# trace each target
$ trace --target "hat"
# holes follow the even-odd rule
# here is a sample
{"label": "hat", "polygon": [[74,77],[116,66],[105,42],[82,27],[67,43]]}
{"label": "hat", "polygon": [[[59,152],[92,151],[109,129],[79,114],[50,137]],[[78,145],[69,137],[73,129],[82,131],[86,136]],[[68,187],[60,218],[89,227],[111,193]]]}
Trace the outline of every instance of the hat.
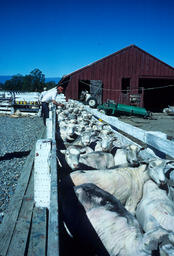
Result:
{"label": "hat", "polygon": [[57,88],[59,91],[63,91],[64,88],[60,85],[58,85]]}

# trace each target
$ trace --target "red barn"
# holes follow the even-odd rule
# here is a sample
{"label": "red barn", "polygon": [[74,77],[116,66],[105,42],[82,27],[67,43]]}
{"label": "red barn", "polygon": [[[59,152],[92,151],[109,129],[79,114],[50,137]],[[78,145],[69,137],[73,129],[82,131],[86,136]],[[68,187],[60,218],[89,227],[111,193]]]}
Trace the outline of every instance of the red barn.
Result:
{"label": "red barn", "polygon": [[65,92],[67,99],[79,99],[80,95],[83,90],[87,90],[96,97],[99,104],[107,101],[108,99],[113,100],[117,103],[132,105],[137,105],[143,107],[151,111],[159,111],[166,107],[169,105],[174,105],[174,68],[165,63],[134,45],[131,45],[119,51],[101,59],[76,71],[65,76],[60,80],[59,84],[63,84],[67,90]]}

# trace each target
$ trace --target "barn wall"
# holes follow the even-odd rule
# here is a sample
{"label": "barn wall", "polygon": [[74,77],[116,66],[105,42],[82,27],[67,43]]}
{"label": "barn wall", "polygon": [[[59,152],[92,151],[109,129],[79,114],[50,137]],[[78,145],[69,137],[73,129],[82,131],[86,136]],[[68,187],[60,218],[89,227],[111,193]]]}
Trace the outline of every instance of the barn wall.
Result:
{"label": "barn wall", "polygon": [[102,80],[103,84],[103,99],[104,103],[107,99],[115,100],[117,102],[129,104],[125,95],[122,94],[121,89],[122,78],[130,78],[130,93],[134,94],[138,93],[139,85],[139,78],[167,78],[174,79],[174,70],[173,68],[154,57],[137,47],[133,45],[100,60],[92,64],[74,72],[75,73],[70,74],[71,80],[68,85],[66,92],[67,99],[68,98],[78,99],[78,88],[79,80]]}

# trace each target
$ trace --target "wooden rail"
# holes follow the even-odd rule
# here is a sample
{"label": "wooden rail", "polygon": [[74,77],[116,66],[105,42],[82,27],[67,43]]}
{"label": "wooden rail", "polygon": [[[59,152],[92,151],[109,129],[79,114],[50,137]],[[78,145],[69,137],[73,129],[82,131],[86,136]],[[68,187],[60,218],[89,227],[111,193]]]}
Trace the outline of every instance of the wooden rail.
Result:
{"label": "wooden rail", "polygon": [[56,116],[56,110],[57,109],[53,108],[52,113],[52,150],[50,164],[51,162],[51,184],[50,203],[49,217],[48,228],[48,256],[59,256],[59,217],[58,198],[58,182],[57,163],[57,158],[56,141],[55,137],[56,131],[56,125],[57,121]]}

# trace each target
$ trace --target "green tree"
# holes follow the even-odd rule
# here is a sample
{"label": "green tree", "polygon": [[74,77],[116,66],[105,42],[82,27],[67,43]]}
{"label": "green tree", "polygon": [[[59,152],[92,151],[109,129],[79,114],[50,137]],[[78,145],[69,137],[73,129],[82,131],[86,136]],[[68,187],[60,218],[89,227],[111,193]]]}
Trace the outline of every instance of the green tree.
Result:
{"label": "green tree", "polygon": [[27,92],[32,92],[33,90],[31,89],[33,89],[31,85],[32,85],[32,81],[33,77],[30,75],[25,75],[23,82],[22,91]]}
{"label": "green tree", "polygon": [[37,92],[43,91],[43,89],[45,85],[45,75],[43,74],[42,73],[39,69],[35,68],[37,69],[34,69],[34,70],[30,72],[31,78],[32,76],[32,80],[31,87],[32,91],[39,91]]}
{"label": "green tree", "polygon": [[[48,85],[45,83],[45,76],[40,70],[36,68],[37,69],[32,70],[29,75],[22,76],[21,74],[14,75],[11,79],[6,81],[3,87],[4,90],[14,91],[33,92],[35,91],[40,92],[44,90],[42,89]],[[51,87],[55,85],[52,84],[49,84],[48,86]]]}
{"label": "green tree", "polygon": [[20,74],[16,74],[18,75],[14,75],[11,79],[6,81],[4,85],[4,89],[6,90],[15,91],[20,91],[22,90],[23,80],[23,76]]}
{"label": "green tree", "polygon": [[52,81],[45,83],[45,88],[46,86],[47,90],[49,90],[55,87],[56,87],[56,82]]}
{"label": "green tree", "polygon": [[0,84],[0,90],[4,90],[4,85],[1,81]]}

